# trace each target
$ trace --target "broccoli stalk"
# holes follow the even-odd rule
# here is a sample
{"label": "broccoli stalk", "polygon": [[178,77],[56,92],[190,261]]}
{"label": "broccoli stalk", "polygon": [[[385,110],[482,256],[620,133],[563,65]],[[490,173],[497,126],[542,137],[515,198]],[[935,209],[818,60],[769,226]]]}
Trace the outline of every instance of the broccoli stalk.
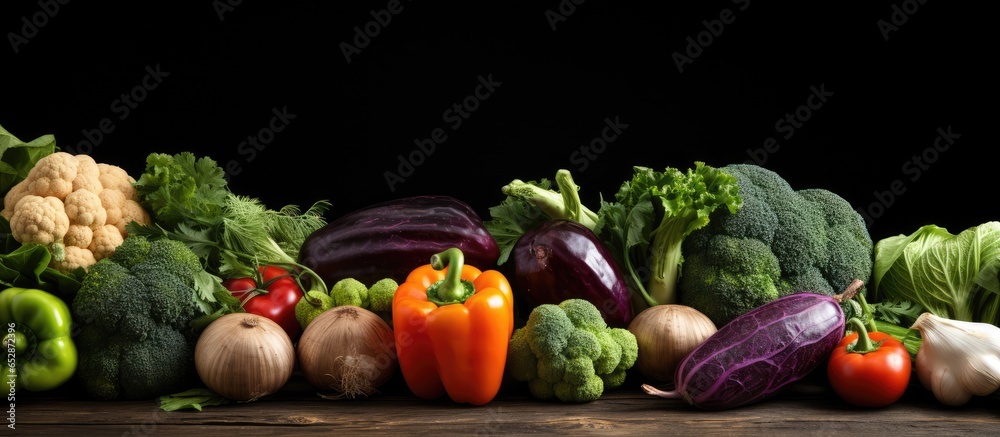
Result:
{"label": "broccoli stalk", "polygon": [[[637,298],[648,306],[678,303],[677,283],[680,276],[683,259],[681,248],[684,240],[690,233],[708,224],[710,214],[719,207],[725,207],[734,214],[742,204],[734,176],[697,161],[696,166],[685,173],[670,167],[661,172],[639,166],[634,167],[633,179],[623,183],[618,192],[614,203],[602,202],[600,226],[595,230],[613,251],[630,279],[631,287]],[[644,282],[641,270],[648,266],[650,273]]]}
{"label": "broccoli stalk", "polygon": [[543,188],[534,183],[526,182],[516,179],[501,189],[504,194],[508,196],[530,202],[551,218],[555,219],[560,218],[578,222],[593,230],[597,224],[599,215],[582,204],[579,195],[580,186],[576,185],[570,172],[565,169],[559,169],[556,174],[555,180],[559,191]]}
{"label": "broccoli stalk", "polygon": [[539,181],[525,181],[516,179],[501,188],[502,193],[507,196],[502,203],[489,209],[491,219],[484,222],[486,228],[496,241],[500,249],[500,255],[496,264],[501,265],[506,262],[511,251],[521,236],[527,231],[550,219],[566,219],[580,223],[592,230],[596,228],[599,218],[598,214],[582,204],[579,194],[580,187],[575,183],[569,170],[561,169],[556,172],[555,181],[559,191],[550,189],[550,182],[547,178]]}
{"label": "broccoli stalk", "polygon": [[688,228],[692,222],[691,217],[697,214],[690,214],[678,217],[665,215],[660,227],[655,231],[652,244],[650,248],[650,264],[652,271],[645,290],[639,288],[641,295],[648,305],[653,306],[661,303],[665,304],[677,302],[677,281],[680,275],[683,257],[681,249],[683,240],[689,232]]}

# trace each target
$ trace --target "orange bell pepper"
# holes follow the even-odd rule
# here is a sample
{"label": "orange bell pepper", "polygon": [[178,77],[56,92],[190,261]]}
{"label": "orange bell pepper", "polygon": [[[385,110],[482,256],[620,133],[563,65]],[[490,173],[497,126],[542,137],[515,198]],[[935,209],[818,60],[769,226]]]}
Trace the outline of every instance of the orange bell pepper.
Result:
{"label": "orange bell pepper", "polygon": [[431,257],[431,262],[413,270],[395,292],[392,307],[396,351],[401,372],[409,389],[419,398],[436,399],[446,394],[455,402],[483,405],[490,402],[499,391],[504,373],[508,343],[512,335],[514,322],[512,290],[508,280],[497,270],[482,271],[474,266],[464,265],[464,254],[457,248],[450,248]]}

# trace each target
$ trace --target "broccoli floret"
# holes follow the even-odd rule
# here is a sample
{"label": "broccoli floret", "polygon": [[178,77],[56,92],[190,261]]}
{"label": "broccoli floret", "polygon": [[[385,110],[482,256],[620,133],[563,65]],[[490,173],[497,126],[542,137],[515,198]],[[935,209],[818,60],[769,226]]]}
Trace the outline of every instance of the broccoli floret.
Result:
{"label": "broccoli floret", "polygon": [[733,164],[720,168],[736,178],[743,206],[734,214],[718,211],[713,213],[706,227],[692,232],[683,242],[684,270],[678,282],[680,302],[704,313],[719,327],[736,317],[772,300],[797,291],[811,291],[829,295],[838,294],[856,278],[868,283],[873,267],[873,242],[862,218],[845,199],[830,191],[816,188],[796,190],[776,172],[751,164]]}
{"label": "broccoli floret", "polygon": [[[204,314],[201,297],[214,295],[217,289],[202,289],[203,284],[195,279],[204,272],[198,259],[185,244],[174,240],[162,239],[148,240],[145,236],[129,235],[111,256],[100,260],[91,267],[72,303],[72,313],[80,328],[79,355],[80,365],[76,374],[91,397],[103,400],[126,399],[152,399],[177,389],[190,382],[194,374],[193,351],[197,336],[190,323]],[[212,281],[210,287],[221,286],[221,282]]]}
{"label": "broccoli floret", "polygon": [[566,402],[578,403],[596,400],[607,390],[619,387],[624,381],[625,372],[636,362],[638,348],[635,336],[626,329],[608,327],[598,309],[589,301],[581,299],[569,299],[557,304],[543,304],[533,308],[524,326],[515,330],[508,345],[507,372],[512,379],[528,383],[528,387],[533,396],[540,399],[556,399]]}
{"label": "broccoli floret", "polygon": [[369,306],[369,295],[367,286],[358,280],[353,278],[345,278],[336,282],[332,287],[329,292],[334,302],[334,306],[338,306],[351,305],[366,308]]}

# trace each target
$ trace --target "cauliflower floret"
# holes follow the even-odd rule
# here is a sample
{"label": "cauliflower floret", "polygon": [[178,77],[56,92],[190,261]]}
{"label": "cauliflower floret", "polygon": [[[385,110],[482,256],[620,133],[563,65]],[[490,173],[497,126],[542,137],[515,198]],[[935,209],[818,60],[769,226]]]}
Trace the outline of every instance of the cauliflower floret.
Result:
{"label": "cauliflower floret", "polygon": [[82,189],[73,192],[66,196],[64,203],[66,213],[72,223],[86,226],[96,229],[106,225],[107,215],[106,211],[103,207],[99,195],[86,189]]}
{"label": "cauliflower floret", "polygon": [[102,205],[106,212],[106,224],[110,224],[117,225],[122,219],[122,207],[124,204],[126,199],[123,193],[116,189],[104,189],[98,194]]}
{"label": "cauliflower floret", "polygon": [[10,189],[5,196],[4,201],[4,208],[2,212],[3,217],[9,221],[12,216],[14,211],[14,207],[21,198],[28,194],[27,185],[23,183],[19,183]]}
{"label": "cauliflower floret", "polygon": [[96,194],[101,192],[103,188],[100,178],[100,170],[97,162],[89,155],[80,154],[74,156],[78,163],[78,169],[76,177],[73,180],[73,191],[86,190]]}
{"label": "cauliflower floret", "polygon": [[87,226],[76,224],[71,224],[64,238],[64,244],[68,246],[74,246],[84,248],[89,247],[93,239],[94,234],[94,230]]}
{"label": "cauliflower floret", "polygon": [[136,181],[122,168],[111,164],[103,163],[96,164],[100,172],[99,179],[104,189],[114,189],[120,191],[126,199],[137,199],[137,192],[132,184]]}
{"label": "cauliflower floret", "polygon": [[135,181],[125,170],[118,166],[96,162],[91,156],[75,155],[65,152],[55,152],[40,159],[22,181],[12,187],[4,197],[2,214],[10,223],[13,238],[20,243],[37,243],[47,246],[52,254],[51,267],[66,272],[82,267],[86,269],[96,261],[111,255],[127,235],[126,225],[133,221],[146,225],[151,224],[151,215],[139,204],[137,191],[132,185]]}
{"label": "cauliflower floret", "polygon": [[99,227],[93,231],[93,237],[91,242],[88,247],[89,251],[92,252],[94,258],[98,261],[113,254],[115,250],[124,240],[122,234],[115,225],[108,225]]}
{"label": "cauliflower floret", "polygon": [[54,197],[61,200],[73,191],[73,181],[78,174],[79,162],[72,154],[65,152],[56,152],[40,159],[30,171],[24,182],[27,186],[27,191],[31,194],[43,197]]}
{"label": "cauliflower floret", "polygon": [[56,197],[48,196],[26,195],[15,205],[14,212],[10,220],[10,224],[13,236],[16,240],[22,243],[34,242],[44,245],[49,245],[62,242],[70,224],[62,201]]}
{"label": "cauliflower floret", "polygon": [[151,217],[147,211],[136,201],[131,199],[126,199],[122,205],[121,209],[122,215],[121,220],[114,224],[124,238],[128,236],[126,228],[127,224],[133,221],[135,221],[143,225],[149,225],[151,222]]}
{"label": "cauliflower floret", "polygon": [[97,261],[92,252],[88,249],[75,246],[65,246],[63,259],[60,262],[54,259],[50,262],[50,266],[59,271],[68,272],[75,270],[77,268],[82,268],[86,269]]}

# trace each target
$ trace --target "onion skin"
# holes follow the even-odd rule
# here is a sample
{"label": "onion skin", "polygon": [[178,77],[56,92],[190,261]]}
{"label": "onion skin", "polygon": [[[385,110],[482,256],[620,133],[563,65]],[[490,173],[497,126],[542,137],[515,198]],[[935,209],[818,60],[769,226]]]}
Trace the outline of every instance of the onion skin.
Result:
{"label": "onion skin", "polygon": [[352,398],[372,395],[395,374],[398,363],[395,346],[394,332],[384,319],[372,311],[356,306],[345,305],[335,307],[323,312],[309,323],[299,340],[297,347],[299,367],[305,380],[315,387],[334,390],[341,397]]}
{"label": "onion skin", "polygon": [[682,360],[694,349],[717,331],[717,327],[706,315],[691,307],[678,304],[663,304],[646,308],[634,317],[627,329],[636,336],[639,352],[635,366],[643,376],[659,383],[673,384],[677,367]]}
{"label": "onion skin", "polygon": [[266,317],[248,313],[231,313],[222,316],[207,326],[199,337],[195,349],[195,364],[198,375],[207,387],[227,399],[242,402],[254,401],[279,390],[290,380],[295,364],[295,349],[290,339],[281,326]]}

